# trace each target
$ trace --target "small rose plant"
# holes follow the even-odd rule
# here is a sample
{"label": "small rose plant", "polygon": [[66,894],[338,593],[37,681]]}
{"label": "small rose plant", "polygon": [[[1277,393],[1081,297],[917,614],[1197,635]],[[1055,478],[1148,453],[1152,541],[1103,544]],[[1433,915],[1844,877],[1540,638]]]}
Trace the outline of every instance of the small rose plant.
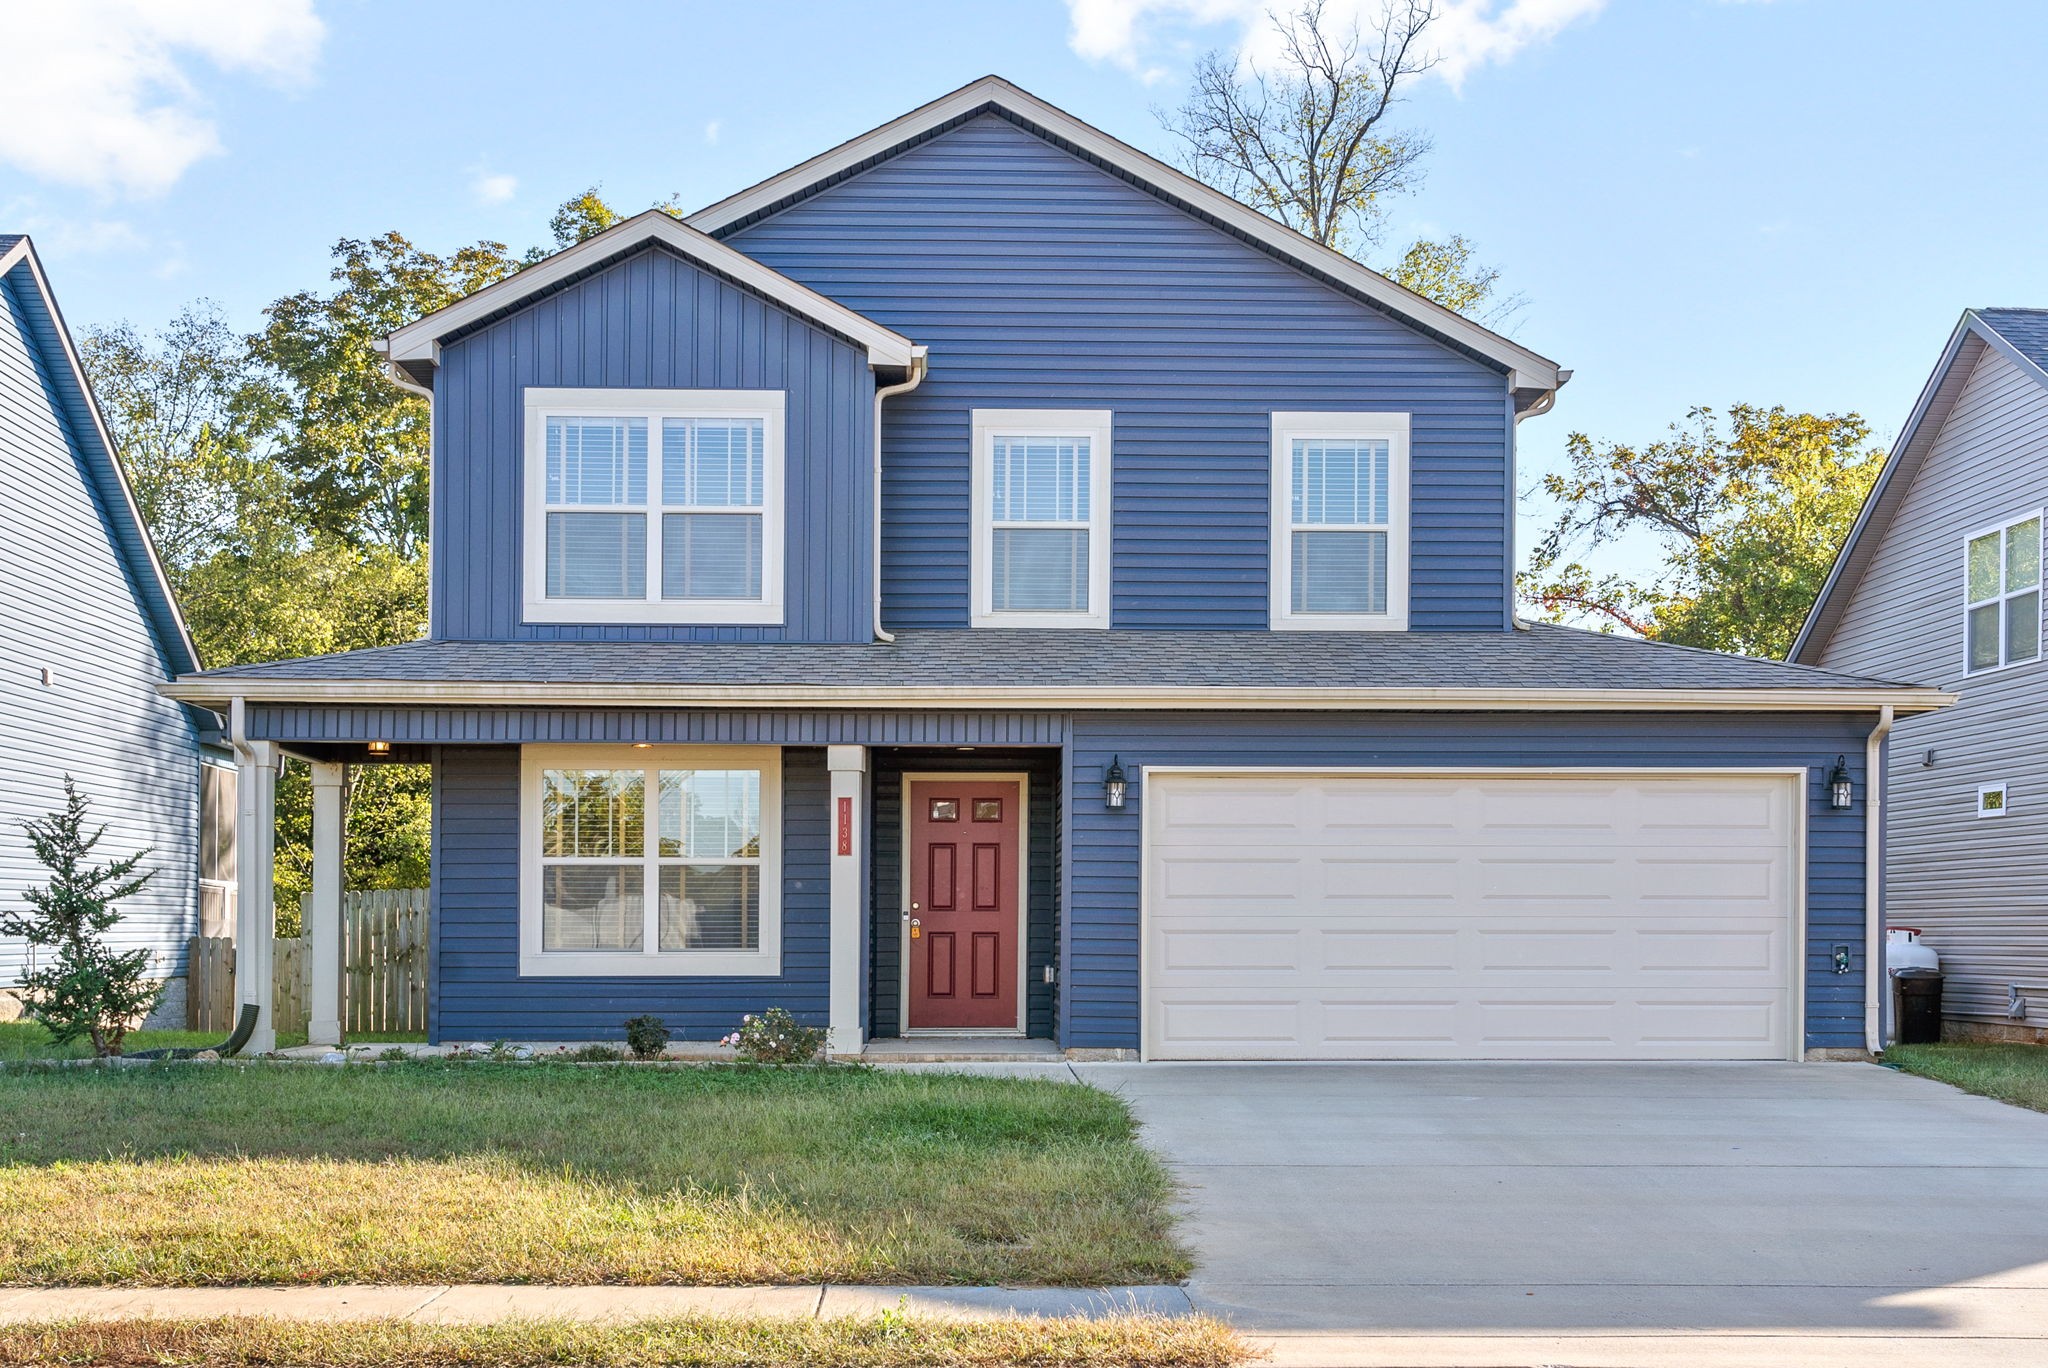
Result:
{"label": "small rose plant", "polygon": [[744,1015],[739,1029],[721,1039],[720,1044],[733,1049],[741,1062],[776,1065],[807,1064],[817,1062],[823,1052],[827,1034],[824,1029],[803,1026],[785,1009],[776,1006],[763,1013]]}

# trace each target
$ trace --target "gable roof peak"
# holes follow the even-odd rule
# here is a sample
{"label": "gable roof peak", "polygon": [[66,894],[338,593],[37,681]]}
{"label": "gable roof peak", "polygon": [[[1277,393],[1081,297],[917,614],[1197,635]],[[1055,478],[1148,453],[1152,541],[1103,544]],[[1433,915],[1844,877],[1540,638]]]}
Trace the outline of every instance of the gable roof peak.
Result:
{"label": "gable roof peak", "polygon": [[872,366],[909,368],[919,348],[904,336],[803,285],[681,221],[663,209],[653,208],[635,214],[569,247],[394,331],[382,344],[391,378],[404,387],[423,391],[437,364],[442,341],[490,320],[650,244],[659,245],[865,348]]}
{"label": "gable roof peak", "polygon": [[1508,373],[1520,413],[1542,413],[1570,374],[1553,361],[1417,293],[1070,114],[993,73],[977,79],[914,110],[692,214],[684,221],[717,238],[771,215],[824,188],[980,114],[995,111],[1053,143],[1120,176],[1157,197],[1449,345]]}

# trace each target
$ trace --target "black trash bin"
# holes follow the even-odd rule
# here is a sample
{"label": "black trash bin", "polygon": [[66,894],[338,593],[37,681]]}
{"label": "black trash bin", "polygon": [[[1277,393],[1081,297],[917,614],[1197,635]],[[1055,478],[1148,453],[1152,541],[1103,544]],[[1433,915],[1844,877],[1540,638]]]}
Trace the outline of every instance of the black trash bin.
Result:
{"label": "black trash bin", "polygon": [[1901,969],[1895,976],[1898,1008],[1898,1041],[1902,1044],[1939,1044],[1941,1033],[1941,1010],[1943,977],[1941,971],[1921,968]]}

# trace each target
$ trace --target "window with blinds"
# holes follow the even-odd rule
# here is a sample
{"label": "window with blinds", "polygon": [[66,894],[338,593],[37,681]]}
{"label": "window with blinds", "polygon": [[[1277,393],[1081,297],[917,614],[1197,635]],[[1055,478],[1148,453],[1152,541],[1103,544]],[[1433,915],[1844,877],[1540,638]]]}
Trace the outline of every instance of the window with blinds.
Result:
{"label": "window with blinds", "polygon": [[529,390],[529,449],[541,456],[529,472],[528,490],[540,516],[528,522],[528,621],[700,621],[708,623],[781,621],[781,391],[571,391]]}
{"label": "window with blinds", "polygon": [[975,465],[977,622],[985,625],[1106,627],[1108,620],[1107,510],[1111,414],[1092,411],[978,411],[975,416]]}
{"label": "window with blinds", "polygon": [[1406,415],[1274,415],[1274,627],[1387,628],[1405,626]]}

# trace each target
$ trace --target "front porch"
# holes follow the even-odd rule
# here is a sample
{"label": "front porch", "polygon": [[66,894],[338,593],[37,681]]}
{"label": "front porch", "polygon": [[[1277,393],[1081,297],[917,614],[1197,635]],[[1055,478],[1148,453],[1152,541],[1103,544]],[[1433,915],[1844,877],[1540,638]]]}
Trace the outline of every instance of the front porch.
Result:
{"label": "front porch", "polygon": [[[761,967],[699,967],[675,955],[624,968],[617,953],[535,969],[531,778],[531,757],[567,750],[556,742],[462,746],[398,741],[250,738],[241,718],[241,764],[239,945],[236,998],[259,1010],[252,1050],[275,1049],[272,864],[276,784],[285,755],[308,762],[313,775],[312,884],[302,924],[312,963],[307,1053],[321,1053],[342,1043],[340,993],[342,877],[346,837],[342,805],[347,766],[410,761],[434,766],[430,1041],[438,1045],[503,1039],[530,1044],[618,1039],[628,1017],[652,1012],[669,1023],[679,1047],[717,1057],[713,1043],[748,1013],[784,1006],[806,1024],[826,1026],[833,1054],[904,1060],[1038,1061],[1058,1057],[1063,748],[1056,745],[895,744],[741,745],[636,741],[573,748],[575,762],[648,766],[649,780],[679,765],[722,764],[721,755],[773,755],[768,822],[755,863],[760,925],[746,933],[745,947],[766,956]],[[924,790],[956,781],[994,780],[1016,795],[1012,851],[992,912],[1012,928],[988,956],[964,947],[959,985],[913,971],[912,956],[949,938],[912,929],[913,883],[942,866],[916,842],[908,799],[932,805]],[[996,1016],[930,1018],[931,1001],[970,993],[969,960],[1002,976]],[[650,875],[646,935],[631,948],[665,948],[676,899]],[[950,853],[963,883],[981,875],[979,856]],[[981,836],[977,808],[963,813],[962,831]]]}

